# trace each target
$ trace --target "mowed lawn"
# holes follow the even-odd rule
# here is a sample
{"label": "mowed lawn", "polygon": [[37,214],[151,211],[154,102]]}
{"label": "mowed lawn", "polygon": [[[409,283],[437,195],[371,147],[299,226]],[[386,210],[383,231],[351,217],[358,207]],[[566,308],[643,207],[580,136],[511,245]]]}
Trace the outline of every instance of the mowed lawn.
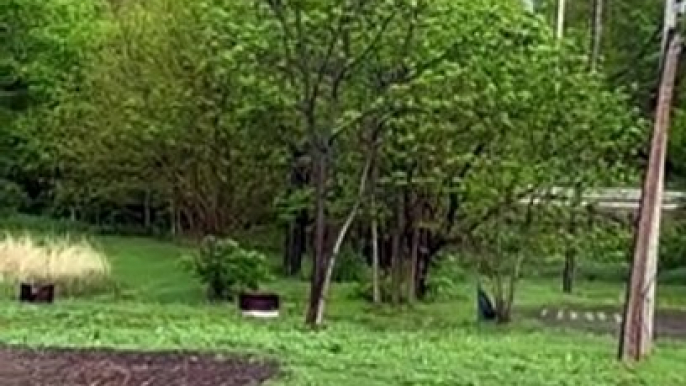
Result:
{"label": "mowed lawn", "polygon": [[[119,289],[115,293],[84,299],[63,300],[49,307],[19,305],[7,296],[0,308],[0,341],[12,344],[63,346],[97,346],[123,348],[209,350],[248,353],[275,358],[283,364],[284,374],[272,384],[283,386],[330,385],[340,386],[423,385],[686,385],[686,375],[680,368],[686,360],[686,344],[661,341],[652,360],[635,368],[628,368],[615,361],[616,337],[545,328],[532,320],[519,320],[509,327],[480,326],[475,323],[474,282],[465,282],[453,300],[397,310],[388,308],[376,309],[351,297],[355,285],[334,285],[329,304],[327,329],[314,333],[301,327],[308,285],[304,282],[279,280],[268,286],[284,295],[285,317],[271,321],[256,321],[239,318],[233,305],[209,305],[203,299],[203,289],[179,264],[179,257],[191,250],[170,243],[140,238],[102,237],[96,240],[108,252]],[[624,289],[618,284],[581,283],[575,296],[561,296],[557,281],[523,281],[517,303],[520,308],[548,304],[619,304]],[[657,292],[661,306],[686,307],[686,286],[661,286]]]}

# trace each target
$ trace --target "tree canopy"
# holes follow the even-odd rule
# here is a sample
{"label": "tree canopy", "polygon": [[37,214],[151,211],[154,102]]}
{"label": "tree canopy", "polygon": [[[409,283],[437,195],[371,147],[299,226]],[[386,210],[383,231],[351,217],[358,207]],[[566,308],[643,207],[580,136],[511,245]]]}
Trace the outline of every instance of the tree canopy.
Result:
{"label": "tree canopy", "polygon": [[[577,210],[533,205],[533,201],[550,199],[554,186],[580,189],[638,183],[639,156],[648,131],[641,105],[652,77],[653,52],[639,57],[640,65],[628,65],[634,44],[652,31],[652,7],[633,7],[642,28],[629,39],[628,17],[617,17],[607,30],[601,71],[589,71],[584,24],[588,9],[573,9],[570,38],[556,40],[545,12],[530,13],[519,0],[350,0],[328,1],[300,0],[157,0],[145,1],[11,0],[0,5],[0,85],[2,130],[0,176],[2,200],[23,210],[65,216],[97,224],[187,235],[226,234],[259,225],[287,226],[289,245],[300,239],[299,255],[311,244],[314,257],[311,322],[320,321],[331,270],[343,245],[374,245],[382,250],[378,262],[395,284],[392,299],[399,301],[406,281],[409,299],[423,295],[431,262],[448,246],[488,252],[512,233],[517,241],[559,237],[560,221]],[[527,252],[521,247],[507,249],[517,262],[521,254],[548,250],[550,242]],[[628,13],[624,5],[612,8],[611,15]],[[482,261],[484,268],[509,259]],[[681,166],[679,150],[672,159]]]}

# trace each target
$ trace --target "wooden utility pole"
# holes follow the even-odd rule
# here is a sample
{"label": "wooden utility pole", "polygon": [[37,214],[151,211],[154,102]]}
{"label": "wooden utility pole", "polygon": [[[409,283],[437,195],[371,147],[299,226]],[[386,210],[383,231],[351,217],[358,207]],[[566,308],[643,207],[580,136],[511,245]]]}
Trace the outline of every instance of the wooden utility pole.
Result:
{"label": "wooden utility pole", "polygon": [[[676,16],[669,16],[674,23],[665,30],[666,34],[663,40],[665,49],[663,51],[659,92],[655,115],[648,166],[645,174],[637,226],[635,231],[633,263],[630,281],[628,285],[618,355],[620,360],[629,361],[639,361],[649,355],[652,347],[654,329],[655,285],[657,270],[657,258],[664,183],[664,167],[666,156],[668,131],[674,84],[683,41],[676,29]],[[666,19],[668,14],[676,13],[677,9],[673,0],[667,0]]]}
{"label": "wooden utility pole", "polygon": [[683,2],[677,2],[677,0],[665,0],[665,9],[664,14],[662,38],[661,45],[661,53],[659,66],[662,68],[664,64],[665,53],[668,45],[668,41],[667,41],[671,31],[674,30],[677,24],[677,18],[679,13],[681,13],[683,6]]}

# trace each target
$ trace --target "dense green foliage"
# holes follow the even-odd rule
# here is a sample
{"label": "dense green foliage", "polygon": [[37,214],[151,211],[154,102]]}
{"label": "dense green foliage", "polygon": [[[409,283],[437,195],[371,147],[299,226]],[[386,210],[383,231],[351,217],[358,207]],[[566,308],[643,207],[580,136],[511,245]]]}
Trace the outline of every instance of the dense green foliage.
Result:
{"label": "dense green foliage", "polygon": [[[587,3],[570,5],[565,40],[555,38],[549,17],[554,14],[552,2],[544,2],[536,15],[524,11],[520,0],[402,0],[288,1],[158,0],[125,2],[62,0],[9,0],[0,6],[0,213],[25,212],[89,224],[101,231],[181,236],[195,241],[210,233],[222,237],[263,227],[286,231],[273,242],[284,246],[284,270],[295,277],[310,251],[311,302],[308,322],[320,324],[330,282],[361,281],[363,297],[381,288],[381,302],[402,303],[435,298],[465,269],[488,280],[502,322],[510,320],[517,280],[564,260],[566,280],[573,280],[576,269],[601,264],[625,265],[630,247],[629,222],[612,221],[583,207],[583,194],[596,187],[638,186],[645,157],[659,43],[653,35],[659,8],[636,0],[606,7],[599,71],[589,71],[590,10]],[[228,243],[228,251],[201,251],[193,269],[216,297],[224,298],[231,287],[254,286],[262,282],[260,254]],[[678,187],[684,167],[684,117],[678,97],[670,156],[670,181]],[[671,236],[663,259],[671,269],[682,265],[679,236]],[[444,276],[439,267],[452,252],[460,257]],[[558,186],[574,192],[561,198],[567,205],[545,205],[559,194]]]}
{"label": "dense green foliage", "polygon": [[[638,159],[647,130],[637,94],[627,83],[642,83],[649,70],[620,83],[613,74],[629,54],[614,46],[607,50],[603,71],[590,73],[579,12],[572,10],[569,39],[557,42],[546,18],[524,12],[519,1],[289,1],[185,1],[105,2],[14,0],[2,4],[1,84],[11,103],[4,105],[3,146],[9,150],[0,157],[0,194],[5,210],[19,210],[88,222],[104,229],[200,237],[207,234],[225,235],[262,225],[287,227],[288,272],[297,273],[304,251],[312,247],[313,297],[325,297],[329,270],[339,277],[347,268],[333,269],[340,247],[359,253],[359,245],[379,245],[381,272],[373,274],[389,284],[391,301],[426,299],[439,254],[449,246],[472,258],[476,271],[493,280],[497,303],[509,303],[510,290],[527,260],[569,255],[562,245],[590,239],[609,239],[583,227],[568,228],[565,223],[583,221],[586,215],[575,208],[517,204],[524,198],[546,201],[555,185],[583,190],[638,182]],[[606,29],[613,42],[628,27],[619,22]],[[591,256],[589,248],[579,245],[575,254]],[[371,241],[372,223],[380,236]]]}
{"label": "dense green foliage", "polygon": [[[0,340],[4,343],[244,350],[278,356],[288,371],[277,385],[443,385],[447,384],[608,385],[673,385],[686,383],[671,367],[685,358],[684,349],[665,345],[651,365],[629,372],[612,364],[610,339],[573,332],[546,332],[530,319],[529,308],[561,304],[620,305],[631,249],[631,217],[586,205],[584,194],[599,187],[638,187],[645,158],[658,73],[660,5],[642,0],[606,2],[598,65],[591,65],[591,2],[569,2],[564,40],[554,37],[555,1],[541,1],[535,14],[524,11],[521,0],[91,0],[6,0],[0,3],[0,217],[3,230],[95,234],[110,258],[115,283],[103,293],[86,295],[50,310],[0,306]],[[278,292],[284,301],[283,319],[259,325],[226,316],[226,305],[207,305],[205,299],[228,300],[240,291],[262,288]],[[686,255],[683,220],[678,214],[663,225],[660,283],[683,284]],[[686,110],[677,94],[669,146],[668,183],[680,189],[686,179]],[[514,322],[508,329],[474,328],[474,286],[484,282],[495,303],[498,322]],[[680,286],[660,287],[657,305],[686,308]],[[331,327],[315,335],[298,328],[305,307],[308,325],[322,325],[325,307]],[[120,238],[121,234],[169,236],[178,244],[145,238]],[[559,278],[579,284],[561,295]]]}
{"label": "dense green foliage", "polygon": [[[283,51],[296,42],[284,43],[278,19],[265,9],[240,2],[171,2],[162,0],[118,5],[116,9],[73,1],[14,1],[5,4],[11,40],[2,47],[11,67],[10,77],[23,84],[33,104],[9,128],[26,146],[12,146],[24,154],[12,158],[14,172],[29,173],[22,178],[6,175],[32,196],[23,206],[34,207],[40,201],[46,209],[97,222],[129,222],[143,227],[174,226],[197,232],[223,232],[264,220],[270,203],[284,187],[289,146],[300,146],[307,137],[299,111],[300,79],[293,61],[316,60]],[[553,181],[564,184],[554,172],[572,161],[584,170],[598,153],[627,155],[615,149],[626,148],[615,130],[639,127],[620,95],[607,89],[601,80],[584,73],[582,51],[567,48],[562,62],[546,26],[504,3],[494,10],[488,1],[467,3],[435,2],[409,7],[402,16],[393,7],[361,9],[340,7],[355,19],[366,13],[378,18],[349,31],[359,52],[349,52],[326,32],[336,15],[325,12],[327,6],[308,4],[309,47],[324,61],[327,42],[335,43],[331,56],[358,60],[341,81],[337,115],[325,117],[333,127],[341,126],[336,199],[345,201],[362,154],[356,154],[365,130],[361,117],[399,111],[383,130],[383,180],[403,182],[400,172],[411,175],[411,182],[424,195],[440,200],[446,189],[465,191],[465,202],[483,194],[483,175],[495,176],[506,172],[517,176],[516,186]],[[390,20],[379,41],[372,41],[375,25],[386,17]],[[468,164],[475,164],[467,179],[455,186],[455,176]],[[329,114],[331,99],[322,96],[316,114]],[[484,139],[493,144],[476,159],[474,150]],[[486,195],[475,204],[480,212],[492,205]],[[545,129],[546,136],[523,137],[523,126],[532,133]],[[409,80],[387,78],[403,68]],[[372,44],[374,54],[364,52],[365,42]],[[327,73],[320,87],[331,87]],[[311,67],[309,77],[316,78],[319,69]],[[563,155],[585,158],[563,159]],[[502,161],[490,155],[502,154]]]}
{"label": "dense green foliage", "polygon": [[244,249],[234,240],[230,239],[224,240],[209,236],[203,241],[199,251],[185,261],[187,267],[207,288],[207,293],[210,300],[231,300],[240,292],[248,290],[258,290],[261,285],[270,278],[265,256],[258,252]]}
{"label": "dense green foliage", "polygon": [[78,90],[85,74],[89,56],[97,48],[100,36],[104,27],[99,16],[105,8],[96,2],[11,0],[0,4],[0,94],[4,103],[0,103],[0,117],[4,118],[1,126],[0,155],[0,181],[9,186],[2,189],[4,199],[8,199],[10,209],[18,198],[28,197],[21,202],[21,208],[28,210],[46,210],[52,207],[52,197],[57,183],[55,179],[59,160],[54,157],[54,151],[60,140],[58,132],[50,129],[53,114],[64,107],[61,103],[64,98]]}

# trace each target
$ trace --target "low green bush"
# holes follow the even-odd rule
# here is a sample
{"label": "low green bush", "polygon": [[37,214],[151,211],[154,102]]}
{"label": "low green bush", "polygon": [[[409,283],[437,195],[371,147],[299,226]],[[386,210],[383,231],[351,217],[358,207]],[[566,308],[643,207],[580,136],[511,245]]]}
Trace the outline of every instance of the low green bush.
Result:
{"label": "low green bush", "polygon": [[370,270],[363,256],[351,250],[347,249],[341,252],[338,257],[332,275],[332,281],[342,283],[358,282],[370,276],[369,273]]}
{"label": "low green bush", "polygon": [[17,184],[8,180],[0,178],[0,214],[4,215],[16,213],[29,199],[23,189]]}
{"label": "low green bush", "polygon": [[686,267],[686,224],[670,222],[666,224],[662,228],[660,240],[659,259],[659,265],[661,269],[673,269],[682,267]]}
{"label": "low green bush", "polygon": [[[352,299],[359,299],[371,302],[373,301],[373,286],[372,279],[369,277],[362,280],[358,281],[357,285],[351,295]],[[379,279],[379,288],[382,302],[388,302],[391,300],[392,292],[392,284],[390,276],[385,274],[382,274]]]}
{"label": "low green bush", "polygon": [[213,301],[226,300],[231,300],[240,292],[246,290],[258,290],[260,285],[271,278],[269,267],[265,255],[257,251],[242,248],[234,239],[219,239],[210,235],[204,239],[198,252],[184,259],[185,266],[206,286],[208,298]]}
{"label": "low green bush", "polygon": [[470,278],[463,263],[460,263],[460,257],[453,255],[447,255],[435,260],[427,279],[427,296],[425,300],[430,301],[447,300],[461,297],[460,289],[464,287],[460,285]]}
{"label": "low green bush", "polygon": [[74,221],[67,219],[58,219],[46,217],[18,214],[13,214],[8,216],[4,216],[0,221],[0,226],[3,230],[15,233],[22,233],[29,230],[33,234],[64,235],[83,235],[96,234],[94,227],[79,221]]}
{"label": "low green bush", "polygon": [[[464,287],[460,285],[469,277],[455,256],[443,256],[433,262],[427,278],[427,291],[423,301],[431,302],[465,297],[460,291]],[[352,296],[355,298],[369,301],[373,301],[373,286],[369,273],[365,277],[358,281],[358,285]],[[380,279],[380,287],[381,297],[383,302],[389,302],[392,297],[392,281],[390,275],[384,273]],[[402,284],[403,288],[401,301],[407,301],[407,282],[405,279]]]}
{"label": "low green bush", "polygon": [[[334,269],[332,273],[332,281],[338,283],[357,283],[365,280],[371,276],[371,269],[362,255],[357,253],[350,249],[345,249],[339,253],[335,263]],[[310,282],[312,274],[312,256],[308,254],[307,258],[303,259],[301,270],[298,279]]]}

